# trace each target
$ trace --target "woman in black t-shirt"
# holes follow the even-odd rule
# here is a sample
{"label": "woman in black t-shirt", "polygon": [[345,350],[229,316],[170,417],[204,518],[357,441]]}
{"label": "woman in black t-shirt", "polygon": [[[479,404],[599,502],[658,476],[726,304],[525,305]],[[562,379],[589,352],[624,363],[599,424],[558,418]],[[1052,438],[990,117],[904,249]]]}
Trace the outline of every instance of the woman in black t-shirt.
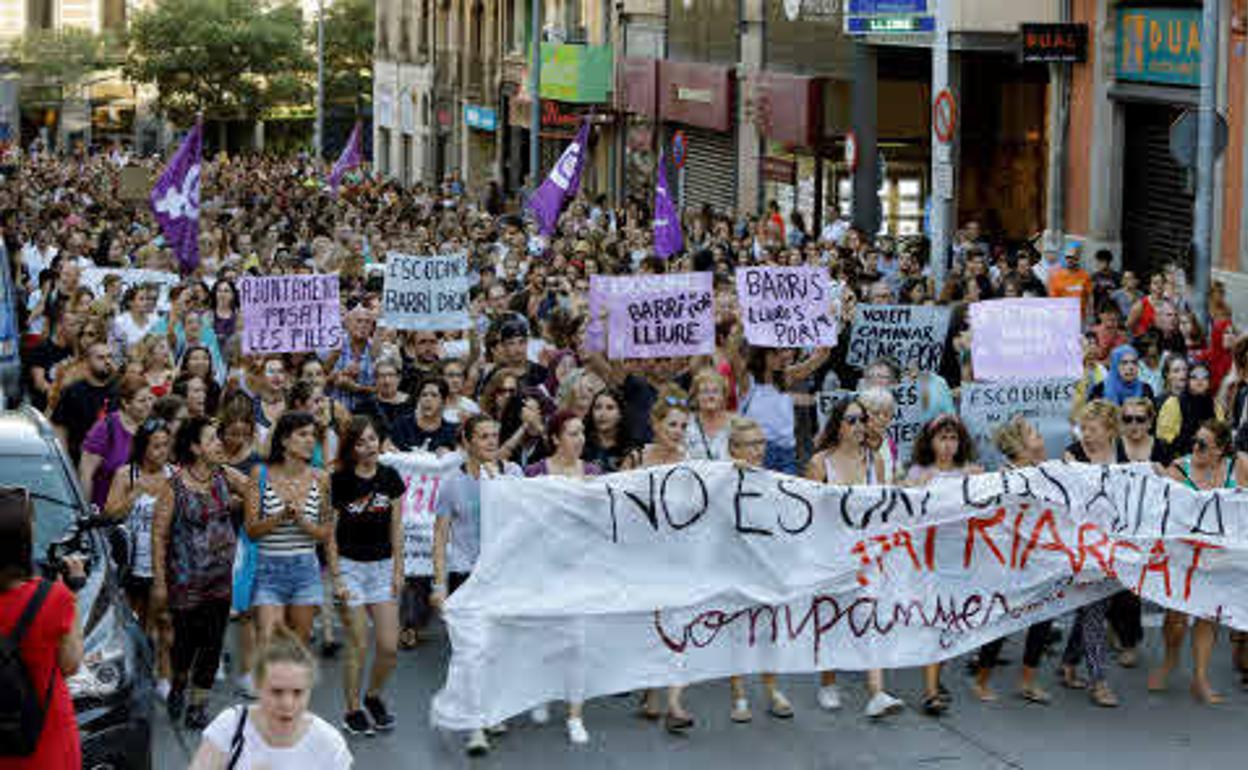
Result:
{"label": "woman in black t-shirt", "polygon": [[[345,729],[352,734],[365,734],[392,729],[395,721],[379,695],[397,661],[398,613],[396,601],[403,579],[403,535],[400,505],[406,486],[395,469],[379,464],[380,432],[370,416],[357,416],[352,419],[339,446],[338,470],[331,478],[331,495],[337,523],[327,551],[336,596],[342,604],[342,616],[350,653],[344,665]],[[361,707],[360,692],[367,641],[367,615],[373,623],[376,649],[368,687]]]}

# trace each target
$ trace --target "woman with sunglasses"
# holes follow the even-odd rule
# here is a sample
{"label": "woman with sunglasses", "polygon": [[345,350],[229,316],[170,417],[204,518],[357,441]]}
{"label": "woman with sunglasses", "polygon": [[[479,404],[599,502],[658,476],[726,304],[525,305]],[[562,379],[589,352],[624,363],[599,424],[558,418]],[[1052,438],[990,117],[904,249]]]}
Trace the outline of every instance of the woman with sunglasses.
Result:
{"label": "woman with sunglasses", "polygon": [[[1062,685],[1069,689],[1088,689],[1091,700],[1098,706],[1112,708],[1119,705],[1119,700],[1109,686],[1104,670],[1107,655],[1106,618],[1111,603],[1107,598],[1077,609],[1062,659]],[[1079,440],[1066,447],[1064,457],[1065,461],[1103,465],[1109,465],[1126,461],[1118,440],[1120,422],[1118,406],[1106,400],[1094,400],[1082,407],[1078,414]],[[1076,667],[1081,658],[1084,662],[1089,676],[1087,681],[1078,676]]]}
{"label": "woman with sunglasses", "polygon": [[[815,442],[815,452],[807,467],[806,478],[823,483],[837,485],[886,484],[883,459],[870,449],[867,442],[868,414],[866,407],[854,397],[835,404],[823,430]],[[865,711],[866,715],[874,719],[901,711],[904,703],[885,691],[882,669],[871,669],[867,675],[868,702]],[[841,695],[836,683],[836,672],[828,670],[820,672],[820,685],[817,696],[818,705],[826,711],[839,710],[842,704]]]}
{"label": "woman with sunglasses", "polygon": [[1157,436],[1171,445],[1176,456],[1190,452],[1195,434],[1201,425],[1210,420],[1221,419],[1223,415],[1211,391],[1211,376],[1207,364],[1197,363],[1190,366],[1186,388],[1181,395],[1167,399],[1160,408],[1157,420]]}
{"label": "woman with sunglasses", "polygon": [[[205,418],[191,418],[182,423],[174,437],[173,456],[179,467],[158,499],[153,517],[152,536],[153,583],[150,600],[154,610],[167,606],[172,614],[171,689],[167,702],[171,721],[180,719],[184,709],[186,728],[200,730],[208,724],[206,705],[217,671],[230,610],[236,537],[231,509],[232,496],[243,496],[251,486],[245,477],[225,465],[216,424]],[[189,706],[185,692],[191,687]]]}
{"label": "woman with sunglasses", "polygon": [[[685,440],[689,418],[686,393],[675,386],[667,385],[660,390],[650,413],[653,442],[633,454],[634,467],[649,467],[681,463],[687,459],[687,446]],[[684,685],[674,685],[667,688],[667,712],[663,722],[667,731],[674,734],[683,734],[694,727],[695,719],[685,708],[682,701]],[[657,721],[661,715],[658,699],[659,691],[653,688],[647,690],[643,696],[640,713],[646,720]]]}
{"label": "woman with sunglasses", "polygon": [[[942,414],[925,424],[915,442],[911,467],[906,478],[908,484],[921,486],[941,478],[958,478],[983,472],[982,468],[974,463],[975,447],[963,422],[954,414]],[[922,703],[925,714],[937,716],[948,710],[950,695],[940,682],[942,663],[938,662],[923,667],[924,693]]]}
{"label": "woman with sunglasses", "polygon": [[132,442],[130,462],[115,473],[104,510],[105,516],[125,521],[129,547],[129,568],[124,583],[124,589],[130,606],[137,616],[139,624],[154,641],[157,658],[157,693],[166,698],[170,689],[169,634],[167,617],[150,611],[150,597],[153,580],[152,561],[152,540],[153,518],[157,500],[168,491],[174,468],[169,462],[172,434],[167,424],[163,420],[149,419],[137,431]]}
{"label": "woman with sunglasses", "polygon": [[[1168,469],[1168,476],[1194,490],[1238,489],[1248,486],[1248,459],[1233,450],[1231,429],[1226,422],[1208,419],[1196,432],[1191,453],[1175,461]],[[1195,618],[1192,634],[1193,675],[1190,687],[1193,697],[1200,702],[1210,705],[1221,703],[1225,698],[1213,690],[1208,677],[1208,670],[1216,637],[1216,622],[1205,618]],[[1187,628],[1187,617],[1182,612],[1167,611],[1164,624],[1165,658],[1161,666],[1149,674],[1148,686],[1150,691],[1165,690],[1170,672],[1178,665],[1183,639]],[[1248,684],[1248,675],[1243,678]]]}

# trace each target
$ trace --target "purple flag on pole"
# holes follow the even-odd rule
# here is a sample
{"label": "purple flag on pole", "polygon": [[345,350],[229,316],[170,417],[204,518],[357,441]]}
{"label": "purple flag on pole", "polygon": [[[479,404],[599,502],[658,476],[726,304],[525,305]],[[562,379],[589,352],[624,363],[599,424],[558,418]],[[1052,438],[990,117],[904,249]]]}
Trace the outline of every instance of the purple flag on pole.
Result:
{"label": "purple flag on pole", "polygon": [[574,140],[565,150],[545,180],[529,199],[528,206],[538,220],[541,234],[548,235],[554,232],[558,218],[568,198],[575,196],[578,189],[584,161],[590,126],[589,120],[587,117],[582,123]]}
{"label": "purple flag on pole", "polygon": [[683,241],[679,213],[670,196],[667,181],[665,158],[661,149],[658,162],[657,181],[655,190],[653,227],[654,233],[654,246],[656,255],[665,259],[683,250]]}
{"label": "purple flag on pole", "polygon": [[343,176],[347,171],[357,167],[362,163],[361,132],[361,124],[358,120],[354,127],[346,145],[332,168],[328,181],[332,190],[336,192]]}
{"label": "purple flag on pole", "polygon": [[199,262],[199,228],[202,137],[202,121],[197,121],[155,184],[150,196],[150,205],[167,243],[173,249],[182,273],[189,273],[197,267]]}

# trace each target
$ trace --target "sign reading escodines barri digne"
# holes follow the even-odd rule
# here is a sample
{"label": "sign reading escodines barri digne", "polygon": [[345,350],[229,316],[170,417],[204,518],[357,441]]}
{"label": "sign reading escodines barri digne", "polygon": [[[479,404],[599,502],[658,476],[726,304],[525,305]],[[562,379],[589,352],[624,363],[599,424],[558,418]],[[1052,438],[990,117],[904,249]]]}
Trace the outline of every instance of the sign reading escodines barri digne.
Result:
{"label": "sign reading escodines barri digne", "polygon": [[1171,609],[1248,629],[1248,593],[1236,589],[1248,580],[1248,496],[1231,489],[1199,493],[1153,474],[1146,465],[1109,467],[1056,463],[905,488],[834,486],[724,463],[688,463],[583,480],[552,477],[482,482],[482,548],[471,580],[450,597],[445,613],[453,650],[445,687],[433,700],[432,719],[446,729],[467,729],[490,725],[552,699],[581,700],[612,693],[755,673],[912,667],[956,657],[987,642],[1127,589]]}
{"label": "sign reading escodines barri digne", "polygon": [[950,307],[932,306],[867,305],[858,304],[847,353],[847,364],[861,368],[881,358],[889,358],[898,364],[903,371],[913,368],[923,371],[936,371],[941,364],[950,317]]}
{"label": "sign reading escodines barri digne", "polygon": [[465,253],[445,255],[416,256],[392,252],[387,255],[384,276],[383,301],[383,322],[388,327],[405,330],[435,331],[464,329],[469,327],[468,299],[469,283],[467,257]]}

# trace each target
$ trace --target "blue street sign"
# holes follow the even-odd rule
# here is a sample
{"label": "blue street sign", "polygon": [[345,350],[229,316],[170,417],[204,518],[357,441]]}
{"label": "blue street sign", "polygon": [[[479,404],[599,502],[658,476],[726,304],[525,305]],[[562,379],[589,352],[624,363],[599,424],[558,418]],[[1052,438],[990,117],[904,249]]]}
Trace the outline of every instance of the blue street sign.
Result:
{"label": "blue street sign", "polygon": [[485,131],[495,131],[497,127],[497,116],[495,110],[491,108],[475,105],[466,104],[464,107],[464,118],[465,122],[469,127]]}
{"label": "blue street sign", "polygon": [[848,7],[846,13],[850,15],[905,14],[922,14],[928,12],[929,0],[848,0]]}
{"label": "blue street sign", "polygon": [[882,15],[880,16],[846,16],[844,30],[845,34],[858,35],[877,35],[931,33],[935,31],[935,16]]}

